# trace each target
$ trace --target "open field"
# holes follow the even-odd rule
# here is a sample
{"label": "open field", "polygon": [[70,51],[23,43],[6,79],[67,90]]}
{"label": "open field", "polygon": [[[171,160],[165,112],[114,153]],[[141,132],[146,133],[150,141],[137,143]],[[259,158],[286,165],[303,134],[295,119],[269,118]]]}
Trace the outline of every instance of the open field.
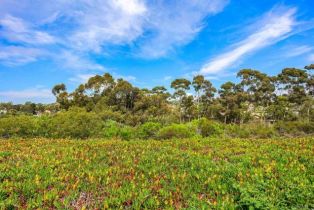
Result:
{"label": "open field", "polygon": [[314,153],[313,155],[314,138],[301,138],[299,139],[272,139],[267,140],[215,139],[159,141],[118,141],[90,140],[86,141],[33,139],[29,140],[0,140],[0,209],[20,208],[97,209],[107,208],[154,209],[206,209],[210,208],[215,209],[314,209]]}

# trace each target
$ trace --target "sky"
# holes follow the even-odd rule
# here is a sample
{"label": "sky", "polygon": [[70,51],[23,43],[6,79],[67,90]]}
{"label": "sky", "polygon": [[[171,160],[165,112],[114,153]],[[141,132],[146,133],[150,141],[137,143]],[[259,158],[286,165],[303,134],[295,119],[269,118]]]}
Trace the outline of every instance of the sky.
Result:
{"label": "sky", "polygon": [[91,76],[108,72],[116,78],[122,78],[141,88],[152,88],[158,85],[163,85],[168,88],[174,78],[184,78],[191,79],[194,75],[202,74],[217,87],[227,81],[237,81],[236,74],[240,69],[247,68],[256,69],[271,75],[278,74],[284,67],[294,67],[301,68],[314,62],[314,0],[265,0],[261,1],[243,0],[75,0],[0,0],[0,102],[22,103],[29,101],[40,103],[50,103],[56,101],[50,90],[56,84],[64,82],[70,92]]}

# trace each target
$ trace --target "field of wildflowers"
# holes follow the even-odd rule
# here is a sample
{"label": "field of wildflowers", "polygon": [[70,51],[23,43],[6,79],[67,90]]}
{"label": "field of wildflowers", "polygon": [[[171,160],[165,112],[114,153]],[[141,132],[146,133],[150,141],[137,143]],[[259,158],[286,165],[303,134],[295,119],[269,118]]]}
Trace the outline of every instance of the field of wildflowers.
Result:
{"label": "field of wildflowers", "polygon": [[314,209],[314,138],[278,139],[251,140],[247,139],[217,139],[208,139],[152,141],[85,140],[87,141],[37,139],[21,140],[0,140],[0,209],[33,209],[37,208],[52,209]]}

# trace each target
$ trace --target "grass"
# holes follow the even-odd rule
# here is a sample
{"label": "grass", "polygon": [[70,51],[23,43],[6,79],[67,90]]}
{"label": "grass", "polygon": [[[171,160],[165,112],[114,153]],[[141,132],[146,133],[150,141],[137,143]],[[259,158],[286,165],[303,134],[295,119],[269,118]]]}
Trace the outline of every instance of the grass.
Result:
{"label": "grass", "polygon": [[176,140],[168,141],[120,141],[90,140],[86,141],[33,139],[27,140],[0,140],[0,209],[32,209],[36,208],[81,209],[193,209],[314,209],[314,202],[314,138],[300,138],[298,139],[272,139],[261,140],[227,139]]}

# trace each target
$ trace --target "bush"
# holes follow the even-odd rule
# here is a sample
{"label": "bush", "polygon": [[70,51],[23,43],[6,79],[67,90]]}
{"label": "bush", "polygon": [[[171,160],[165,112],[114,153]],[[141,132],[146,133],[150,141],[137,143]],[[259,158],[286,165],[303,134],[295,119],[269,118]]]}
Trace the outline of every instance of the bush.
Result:
{"label": "bush", "polygon": [[158,133],[161,128],[162,127],[160,123],[152,122],[148,122],[141,125],[138,130],[139,134],[139,137],[144,139],[157,138]]}
{"label": "bush", "polygon": [[223,134],[224,130],[224,125],[218,122],[207,120],[209,119],[203,118],[198,121],[198,129],[200,133],[203,137],[214,136],[219,136]]}
{"label": "bush", "polygon": [[232,138],[248,138],[250,135],[249,131],[242,125],[241,128],[239,125],[233,124],[229,124],[225,126],[225,135]]}
{"label": "bush", "polygon": [[192,135],[196,135],[194,134],[196,133],[189,129],[189,127],[183,124],[174,124],[161,128],[158,134],[158,137],[161,139],[181,138],[188,138],[194,136]]}
{"label": "bush", "polygon": [[111,138],[117,138],[119,135],[119,131],[121,126],[117,122],[112,120],[109,120],[105,122],[103,127],[102,130],[102,137],[110,139]]}
{"label": "bush", "polygon": [[136,132],[134,128],[129,126],[122,126],[124,127],[120,128],[119,133],[119,137],[123,140],[128,140],[136,138]]}
{"label": "bush", "polygon": [[136,133],[135,129],[129,126],[127,126],[111,120],[109,120],[105,122],[103,127],[102,130],[102,134],[101,136],[108,139],[115,138],[120,138],[124,140],[129,140],[136,137],[135,135]]}
{"label": "bush", "polygon": [[102,129],[103,124],[101,118],[96,115],[96,114],[92,112],[88,112],[84,109],[78,108],[73,108],[65,112],[61,112],[54,116],[51,122],[50,127],[51,136],[57,138],[77,138],[84,139],[92,137],[96,137],[100,136],[100,133]]}
{"label": "bush", "polygon": [[231,124],[226,126],[226,135],[233,138],[270,138],[278,135],[276,131],[272,125],[268,126],[263,124],[247,124],[239,125],[235,124]]}
{"label": "bush", "polygon": [[7,116],[3,118],[0,118],[0,137],[14,137],[12,136],[21,137],[34,137],[38,135],[38,125],[36,117],[24,115],[19,115],[17,116]]}
{"label": "bush", "polygon": [[276,130],[281,134],[287,134],[291,135],[296,136],[304,134],[313,134],[314,132],[314,122],[309,122],[295,121],[287,122],[279,121],[281,122],[277,122],[275,125]]}

